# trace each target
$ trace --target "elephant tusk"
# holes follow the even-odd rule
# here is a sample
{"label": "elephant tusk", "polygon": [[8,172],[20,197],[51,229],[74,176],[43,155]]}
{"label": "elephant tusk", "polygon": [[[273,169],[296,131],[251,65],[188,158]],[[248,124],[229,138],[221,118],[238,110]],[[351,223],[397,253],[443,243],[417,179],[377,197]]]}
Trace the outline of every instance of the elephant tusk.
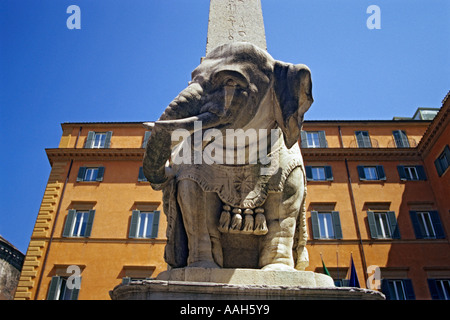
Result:
{"label": "elephant tusk", "polygon": [[146,122],[144,123],[143,124],[144,128],[145,128],[151,131],[154,127],[155,125],[155,123],[153,122]]}
{"label": "elephant tusk", "polygon": [[220,119],[217,115],[210,112],[205,112],[199,115],[186,118],[170,120],[159,120],[148,126],[151,127],[158,127],[169,131],[173,131],[179,129],[184,129],[190,132],[194,132],[194,122],[201,122],[202,128],[204,129],[212,127],[218,124]]}

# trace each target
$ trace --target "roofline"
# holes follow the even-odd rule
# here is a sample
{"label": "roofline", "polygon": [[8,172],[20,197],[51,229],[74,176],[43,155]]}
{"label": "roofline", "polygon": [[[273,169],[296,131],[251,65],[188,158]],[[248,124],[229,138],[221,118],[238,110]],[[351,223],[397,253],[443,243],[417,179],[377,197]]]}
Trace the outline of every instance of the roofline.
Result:
{"label": "roofline", "polygon": [[[304,120],[303,123],[368,123],[366,122],[375,123],[418,123],[416,124],[425,123],[431,123],[433,120],[419,120],[407,119],[375,120],[365,119],[367,120]],[[152,122],[154,121],[123,121],[101,122],[103,121],[97,122],[65,122],[61,123],[61,126],[74,126],[85,125],[89,126],[102,125],[130,125],[143,124],[147,122]]]}

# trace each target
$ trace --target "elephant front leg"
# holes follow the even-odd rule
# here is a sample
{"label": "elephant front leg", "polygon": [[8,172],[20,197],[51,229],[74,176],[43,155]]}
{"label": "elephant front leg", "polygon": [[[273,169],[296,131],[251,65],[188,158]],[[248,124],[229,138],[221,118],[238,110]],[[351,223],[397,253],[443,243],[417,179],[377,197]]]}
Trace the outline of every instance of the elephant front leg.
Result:
{"label": "elephant front leg", "polygon": [[293,250],[297,219],[301,207],[304,191],[304,186],[301,168],[296,168],[291,173],[287,179],[282,193],[269,194],[265,204],[265,213],[267,221],[268,233],[261,238],[259,264],[262,269],[267,270],[279,270],[294,271],[294,261]]}
{"label": "elephant front leg", "polygon": [[218,222],[218,218],[221,207],[221,202],[215,193],[209,192],[203,192],[196,182],[188,180],[183,180],[178,182],[178,187],[177,200],[181,210],[184,224],[188,239],[188,245],[189,253],[187,263],[189,267],[217,268],[223,266],[223,260],[222,249],[220,243],[220,234],[217,228]]}

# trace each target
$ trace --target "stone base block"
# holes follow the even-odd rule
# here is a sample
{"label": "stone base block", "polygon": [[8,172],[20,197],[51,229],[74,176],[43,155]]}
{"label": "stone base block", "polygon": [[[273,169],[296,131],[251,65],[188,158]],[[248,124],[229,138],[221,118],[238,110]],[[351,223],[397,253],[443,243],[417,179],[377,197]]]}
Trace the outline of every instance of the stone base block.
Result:
{"label": "stone base block", "polygon": [[183,269],[176,269],[162,273],[154,280],[133,281],[126,285],[119,285],[110,292],[112,300],[223,300],[227,299],[236,300],[384,300],[384,295],[379,292],[365,289],[344,287],[335,287],[332,279],[325,275],[307,271],[269,271],[250,269],[220,269],[187,268]]}

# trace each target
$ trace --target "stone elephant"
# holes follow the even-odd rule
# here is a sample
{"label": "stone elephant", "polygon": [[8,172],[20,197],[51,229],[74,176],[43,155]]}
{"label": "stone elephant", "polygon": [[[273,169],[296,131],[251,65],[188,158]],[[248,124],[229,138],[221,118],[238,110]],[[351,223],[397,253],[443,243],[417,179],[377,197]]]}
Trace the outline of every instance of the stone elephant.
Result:
{"label": "stone elephant", "polygon": [[217,47],[204,58],[201,63],[192,73],[192,79],[189,84],[170,104],[158,120],[144,125],[152,130],[147,146],[143,162],[145,175],[154,189],[163,191],[164,210],[168,220],[165,260],[172,267],[200,267],[207,268],[228,267],[261,268],[265,270],[303,270],[308,264],[308,255],[305,247],[307,235],[305,219],[306,182],[302,158],[298,144],[304,114],[313,102],[310,70],[304,65],[296,65],[275,60],[265,51],[249,43],[233,43]]}

